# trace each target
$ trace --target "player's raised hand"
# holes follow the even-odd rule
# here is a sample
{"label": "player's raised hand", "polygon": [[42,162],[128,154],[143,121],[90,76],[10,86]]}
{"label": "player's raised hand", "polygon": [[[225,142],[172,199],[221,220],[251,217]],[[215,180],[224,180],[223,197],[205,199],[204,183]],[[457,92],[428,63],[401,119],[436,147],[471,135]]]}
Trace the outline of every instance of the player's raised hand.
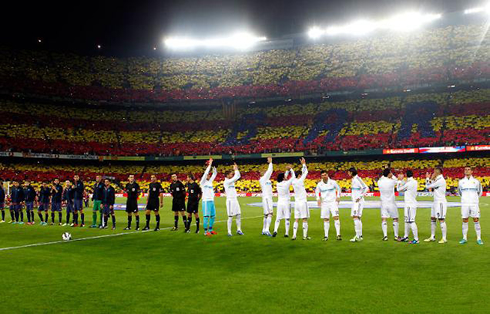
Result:
{"label": "player's raised hand", "polygon": [[267,161],[269,164],[272,163],[272,157],[268,157],[267,160]]}
{"label": "player's raised hand", "polygon": [[302,165],[305,165],[306,163],[306,161],[304,157],[300,158],[300,161]]}
{"label": "player's raised hand", "polygon": [[238,170],[238,166],[235,162],[233,165],[233,168],[235,171]]}
{"label": "player's raised hand", "polygon": [[208,161],[208,165],[212,165],[213,161],[213,158],[210,158]]}

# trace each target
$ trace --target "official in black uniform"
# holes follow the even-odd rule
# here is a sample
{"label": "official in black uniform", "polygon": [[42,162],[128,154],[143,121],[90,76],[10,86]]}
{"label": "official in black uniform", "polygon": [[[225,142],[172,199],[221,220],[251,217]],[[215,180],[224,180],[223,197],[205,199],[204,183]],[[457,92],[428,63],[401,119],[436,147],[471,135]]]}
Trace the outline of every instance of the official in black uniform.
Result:
{"label": "official in black uniform", "polygon": [[[44,181],[39,191],[38,197],[39,203],[38,211],[38,215],[41,221],[41,225],[46,225],[48,221],[48,213],[50,201],[51,192],[51,188],[48,186],[48,182]],[[45,213],[44,218],[43,220],[43,212]]]}
{"label": "official in black uniform", "polygon": [[128,226],[123,230],[131,230],[132,216],[134,214],[136,222],[136,226],[135,230],[139,231],[139,226],[140,220],[139,218],[138,199],[140,193],[140,189],[139,185],[135,182],[134,175],[130,175],[128,178],[128,182],[125,187],[125,191],[127,194],[126,211],[128,215]]}
{"label": "official in black uniform", "polygon": [[202,194],[201,188],[197,182],[195,182],[195,178],[193,174],[189,174],[187,177],[187,192],[188,196],[187,209],[188,216],[187,218],[186,233],[190,233],[190,227],[192,220],[193,213],[196,220],[196,233],[199,233],[199,228],[200,220],[198,212],[199,204]]}
{"label": "official in black uniform", "polygon": [[160,219],[159,210],[163,204],[163,189],[161,185],[157,180],[155,175],[151,175],[151,182],[149,185],[148,195],[148,199],[146,209],[146,227],[142,230],[149,230],[150,219],[151,211],[153,211],[155,215],[156,221],[156,226],[155,231],[159,230],[160,223]]}
{"label": "official in black uniform", "polygon": [[184,184],[178,179],[177,174],[172,174],[171,177],[170,192],[173,198],[172,205],[172,210],[174,213],[174,228],[173,226],[172,231],[178,230],[179,211],[180,212],[184,223],[184,229],[187,225],[187,218],[185,214],[185,204],[186,192]]}

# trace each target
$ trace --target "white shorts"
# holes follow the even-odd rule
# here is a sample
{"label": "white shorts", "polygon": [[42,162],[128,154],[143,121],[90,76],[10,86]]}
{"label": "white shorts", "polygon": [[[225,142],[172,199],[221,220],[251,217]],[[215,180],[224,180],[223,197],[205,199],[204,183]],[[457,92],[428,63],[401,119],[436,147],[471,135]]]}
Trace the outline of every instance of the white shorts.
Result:
{"label": "white shorts", "polygon": [[364,200],[361,200],[358,202],[353,201],[351,209],[351,214],[352,218],[354,216],[361,217],[362,215],[364,204]]}
{"label": "white shorts", "polygon": [[227,215],[229,216],[233,216],[240,215],[241,213],[241,209],[239,203],[237,199],[227,199],[226,201]]}
{"label": "white shorts", "polygon": [[405,223],[410,223],[415,222],[416,215],[417,209],[417,205],[415,204],[407,204],[406,202],[404,209],[404,215]]}
{"label": "white shorts", "polygon": [[438,219],[445,219],[447,211],[447,203],[445,202],[435,202],[437,203],[433,203],[431,211],[431,217],[434,217]]}
{"label": "white shorts", "polygon": [[278,202],[277,207],[277,216],[276,214],[277,219],[281,220],[282,219],[290,219],[291,215],[290,204],[290,202]]}
{"label": "white shorts", "polygon": [[263,198],[262,201],[263,211],[265,216],[266,215],[273,214],[273,200],[269,198]]}
{"label": "white shorts", "polygon": [[308,205],[306,200],[304,201],[295,201],[294,212],[294,218],[296,219],[300,219],[309,218],[310,216]]}
{"label": "white shorts", "polygon": [[473,218],[480,218],[480,212],[479,205],[477,204],[462,204],[461,207],[461,215],[463,219],[466,219],[470,217]]}
{"label": "white shorts", "polygon": [[381,202],[381,218],[385,218],[383,219],[390,218],[397,218],[399,217],[398,210],[396,203],[393,202],[393,203],[388,202],[386,203]]}
{"label": "white shorts", "polygon": [[335,200],[334,202],[322,202],[321,205],[321,218],[324,219],[329,219],[330,217],[331,214],[332,216],[333,217],[338,217],[339,215],[339,211],[338,204]]}

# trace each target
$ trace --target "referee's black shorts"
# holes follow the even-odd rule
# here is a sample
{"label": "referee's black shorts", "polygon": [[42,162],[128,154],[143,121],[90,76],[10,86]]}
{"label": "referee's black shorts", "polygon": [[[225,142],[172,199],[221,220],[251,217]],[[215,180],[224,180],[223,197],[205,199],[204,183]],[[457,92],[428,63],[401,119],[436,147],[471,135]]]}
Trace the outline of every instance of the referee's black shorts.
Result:
{"label": "referee's black shorts", "polygon": [[179,199],[174,198],[172,204],[172,211],[177,212],[181,211],[185,211],[186,210],[185,205],[185,199]]}

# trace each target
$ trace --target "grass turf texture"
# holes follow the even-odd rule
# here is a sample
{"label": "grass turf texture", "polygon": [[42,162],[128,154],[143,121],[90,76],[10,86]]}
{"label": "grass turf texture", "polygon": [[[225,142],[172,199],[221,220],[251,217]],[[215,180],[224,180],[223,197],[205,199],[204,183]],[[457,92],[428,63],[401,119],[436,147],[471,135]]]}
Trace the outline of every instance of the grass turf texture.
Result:
{"label": "grass turf texture", "polygon": [[[349,243],[354,231],[349,209],[341,209],[341,217],[343,241],[334,240],[335,229],[332,221],[329,242],[323,242],[323,224],[319,217],[319,210],[312,210],[309,226],[310,241],[283,239],[284,226],[282,222],[277,239],[260,235],[262,226],[262,208],[246,206],[261,199],[255,198],[241,198],[244,236],[226,237],[225,198],[217,198],[217,236],[208,239],[201,234],[184,234],[180,218],[180,231],[138,232],[128,235],[0,251],[1,276],[0,287],[3,297],[0,303],[0,312],[101,312],[232,313],[345,312],[434,313],[489,312],[490,306],[485,300],[490,297],[488,263],[490,259],[489,242],[481,247],[477,245],[472,221],[469,230],[469,244],[463,245],[457,244],[461,237],[460,208],[449,208],[447,218],[449,243],[444,245],[422,242],[418,246],[393,241],[391,223],[389,227],[390,242],[381,242],[380,209],[365,209],[363,219],[364,242]],[[75,239],[105,234],[122,233],[127,221],[125,212],[117,211],[117,231],[53,226],[0,224],[1,247],[8,247],[61,240],[61,234],[68,230]],[[482,238],[490,242],[490,222],[487,214],[490,210],[490,198],[481,198]],[[420,240],[430,235],[430,209],[419,209],[417,215]],[[161,229],[173,226],[173,213],[169,210],[170,198],[165,198]],[[91,208],[86,208],[86,222],[91,222]],[[448,201],[460,201],[455,196]],[[399,233],[403,235],[403,222]],[[440,238],[439,225],[436,238]]]}

